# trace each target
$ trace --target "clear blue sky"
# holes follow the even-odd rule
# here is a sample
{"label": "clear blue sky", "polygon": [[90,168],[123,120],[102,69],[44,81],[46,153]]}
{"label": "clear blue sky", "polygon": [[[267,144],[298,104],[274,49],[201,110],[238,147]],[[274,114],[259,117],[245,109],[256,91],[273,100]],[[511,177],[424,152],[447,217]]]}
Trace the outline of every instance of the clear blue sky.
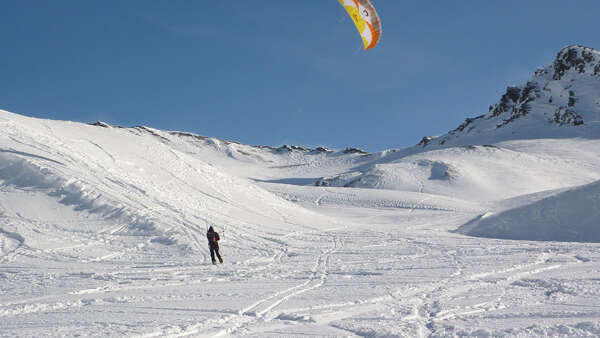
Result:
{"label": "clear blue sky", "polygon": [[453,129],[467,117],[486,113],[489,105],[497,102],[507,85],[525,82],[538,67],[550,63],[561,48],[570,44],[580,44],[600,49],[598,22],[600,0],[561,1],[555,0],[457,0],[453,1],[391,0],[373,0],[383,22],[383,35],[380,45],[369,51],[362,51],[362,43],[350,19],[336,0],[185,1],[3,0],[0,10],[0,108],[29,116],[86,122],[101,120],[122,126],[145,125],[161,129],[186,131],[250,144],[279,146],[285,143],[309,146],[323,145],[334,148],[357,147],[372,151],[409,146],[418,142],[422,136],[440,134]]}

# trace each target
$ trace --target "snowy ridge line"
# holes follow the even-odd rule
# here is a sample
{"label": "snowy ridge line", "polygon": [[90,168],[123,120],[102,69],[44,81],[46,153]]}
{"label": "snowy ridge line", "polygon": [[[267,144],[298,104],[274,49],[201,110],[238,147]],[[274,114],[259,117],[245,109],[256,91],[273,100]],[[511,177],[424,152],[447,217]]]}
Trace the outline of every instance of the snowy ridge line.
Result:
{"label": "snowy ridge line", "polygon": [[15,155],[0,152],[0,181],[2,186],[13,186],[18,189],[28,189],[32,188],[45,190],[49,196],[57,197],[61,203],[74,206],[76,210],[86,210],[92,213],[98,214],[107,219],[123,224],[128,224],[128,228],[132,234],[142,234],[147,235],[156,234],[156,227],[154,222],[145,217],[140,215],[132,209],[121,203],[111,201],[106,195],[94,189],[89,185],[78,179],[67,179],[61,176],[58,171],[48,166],[44,166],[36,163],[32,160]]}
{"label": "snowy ridge line", "polygon": [[297,168],[318,166],[328,162],[345,162],[363,161],[365,157],[370,157],[368,153],[356,148],[347,148],[343,150],[331,150],[324,147],[311,148],[289,145],[284,145],[280,147],[248,145],[233,141],[222,140],[216,138],[198,135],[189,132],[173,131],[167,131],[146,127],[135,127],[126,129],[137,135],[141,132],[149,134],[181,152],[194,156],[210,153],[210,155],[218,154],[224,162],[236,163],[268,165],[266,169],[276,169],[281,170]]}

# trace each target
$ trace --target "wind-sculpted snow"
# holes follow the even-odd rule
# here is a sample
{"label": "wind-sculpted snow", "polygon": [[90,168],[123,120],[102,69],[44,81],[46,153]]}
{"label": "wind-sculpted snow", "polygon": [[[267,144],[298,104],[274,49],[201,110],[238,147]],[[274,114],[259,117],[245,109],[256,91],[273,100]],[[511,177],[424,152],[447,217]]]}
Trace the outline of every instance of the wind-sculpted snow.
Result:
{"label": "wind-sculpted snow", "polygon": [[33,164],[23,159],[29,157],[38,157],[36,155],[12,151],[2,150],[0,153],[0,179],[3,185],[13,185],[23,188],[27,187],[36,188],[56,188],[62,185],[59,178],[54,175],[47,169]]}
{"label": "wind-sculpted snow", "polygon": [[8,231],[0,227],[0,257],[6,256],[8,253],[13,252],[20,246],[24,243],[24,239],[22,236],[17,233]]}
{"label": "wind-sculpted snow", "polygon": [[497,213],[480,216],[457,230],[462,233],[474,236],[521,240],[531,240],[593,242],[600,242],[600,181],[559,192],[550,197],[546,196],[537,201]]}
{"label": "wind-sculpted snow", "polygon": [[[105,218],[118,222],[129,224],[129,229],[135,229],[150,233],[154,230],[154,225],[148,220],[125,208],[116,201],[112,201],[96,191],[87,187],[84,182],[74,178],[69,179],[56,175],[51,168],[28,161],[28,158],[41,159],[43,163],[52,160],[30,154],[5,151],[4,153],[0,153],[0,180],[3,186],[11,186],[21,189],[38,189],[46,191],[48,195],[56,197],[63,204],[72,206],[77,210],[85,210],[89,212],[98,214]],[[61,166],[64,166],[59,162],[55,162]]]}
{"label": "wind-sculpted snow", "polygon": [[327,223],[325,219],[305,210],[296,210],[292,205],[245,181],[225,174],[199,159],[180,152],[170,146],[166,138],[156,139],[161,132],[156,130],[150,135],[137,129],[111,128],[100,128],[86,125],[29,119],[5,113],[9,122],[4,123],[4,136],[1,147],[0,159],[3,163],[0,176],[6,186],[43,189],[50,195],[55,196],[64,204],[71,205],[77,209],[99,214],[104,218],[127,225],[123,230],[130,234],[166,236],[170,240],[158,240],[157,243],[170,243],[175,239],[186,245],[199,246],[198,235],[190,235],[186,227],[193,224],[204,230],[208,223],[221,225],[231,223],[240,224],[254,219],[256,224],[293,224],[297,218],[312,218],[318,222]]}

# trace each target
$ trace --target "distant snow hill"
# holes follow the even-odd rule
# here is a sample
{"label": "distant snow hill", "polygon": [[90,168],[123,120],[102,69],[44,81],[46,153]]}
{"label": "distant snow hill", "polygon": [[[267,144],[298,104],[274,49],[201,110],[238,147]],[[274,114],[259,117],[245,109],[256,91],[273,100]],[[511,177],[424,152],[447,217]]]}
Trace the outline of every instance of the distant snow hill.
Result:
{"label": "distant snow hill", "polygon": [[[74,212],[103,220],[109,219],[118,226],[101,231],[153,237],[152,243],[197,248],[204,246],[201,235],[206,225],[242,227],[248,232],[254,227],[276,234],[295,229],[339,225],[339,220],[308,209],[297,203],[304,196],[317,196],[315,203],[322,201],[317,191],[333,187],[357,188],[352,204],[357,207],[377,207],[373,201],[391,194],[378,194],[382,189],[398,193],[395,198],[421,198],[434,204],[435,198],[478,204],[487,212],[457,230],[467,235],[515,239],[573,241],[600,241],[600,227],[594,225],[597,220],[600,171],[600,52],[586,47],[575,46],[562,49],[553,63],[541,69],[525,84],[509,87],[498,104],[491,106],[488,114],[468,119],[456,129],[438,137],[426,137],[414,147],[369,153],[353,148],[337,151],[321,147],[313,149],[293,146],[274,147],[252,146],[188,133],[163,131],[146,127],[122,128],[99,122],[93,125],[36,119],[0,110],[0,185],[3,189],[0,201],[0,210],[5,217],[40,219],[59,209],[51,200],[73,207]],[[4,248],[17,246],[25,234],[12,221],[0,224],[0,239]],[[30,208],[34,204],[45,204],[46,208]]]}
{"label": "distant snow hill", "polygon": [[[597,205],[598,185],[590,185],[578,191],[578,201],[582,209],[591,211],[567,221],[560,214],[575,216],[560,206],[574,206],[568,200],[572,194],[559,193],[563,188],[589,184],[600,179],[600,52],[584,46],[570,46],[561,50],[551,64],[537,70],[531,79],[524,84],[508,87],[500,102],[490,107],[488,114],[466,119],[464,123],[444,135],[424,138],[412,148],[385,151],[374,155],[376,159],[346,172],[324,177],[317,181],[319,185],[416,191],[451,196],[478,201],[498,201],[526,194],[555,190],[557,195],[547,202],[527,200],[537,212],[533,221],[528,213],[503,213],[485,221],[479,220],[461,229],[462,233],[480,236],[521,239],[597,241],[600,233],[600,219],[596,216],[597,226],[592,227],[588,221]],[[524,230],[532,222],[540,226],[527,229],[527,235],[515,229]],[[538,205],[553,206],[553,210],[535,209]],[[559,226],[565,227],[562,232],[549,231]],[[547,224],[548,231],[543,231],[541,224]]]}
{"label": "distant snow hill", "polygon": [[458,229],[458,232],[474,236],[526,240],[568,241],[587,242],[600,242],[600,180],[590,184],[561,191],[538,200],[533,195],[533,202],[504,211],[497,214],[485,214],[464,225]]}
{"label": "distant snow hill", "polygon": [[229,174],[214,165],[212,159],[218,159],[221,154],[215,152],[210,158],[193,154],[193,139],[145,127],[127,128],[103,127],[78,123],[37,119],[0,111],[0,215],[0,237],[18,238],[15,233],[31,238],[41,235],[16,226],[18,220],[40,221],[45,224],[50,219],[78,220],[85,218],[111,221],[114,227],[94,230],[114,234],[150,236],[153,243],[172,245],[177,244],[197,249],[206,247],[202,235],[208,225],[217,225],[221,230],[229,224],[249,230],[258,225],[262,231],[296,231],[317,224],[326,226],[336,224],[331,219],[300,207],[269,192],[247,179]]}

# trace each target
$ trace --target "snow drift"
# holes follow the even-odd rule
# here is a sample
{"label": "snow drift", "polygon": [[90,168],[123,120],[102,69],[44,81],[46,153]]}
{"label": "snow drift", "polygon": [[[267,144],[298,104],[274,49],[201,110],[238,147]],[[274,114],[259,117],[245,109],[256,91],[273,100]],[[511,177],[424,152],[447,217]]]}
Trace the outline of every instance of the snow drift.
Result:
{"label": "snow drift", "polygon": [[532,203],[511,209],[495,214],[485,214],[462,226],[456,231],[472,236],[520,240],[531,240],[577,242],[600,242],[600,181],[586,185],[557,192],[552,196],[543,198]]}
{"label": "snow drift", "polygon": [[[222,229],[225,225],[270,228],[274,231],[290,231],[305,223],[298,220],[312,220],[312,224],[334,224],[329,219],[298,207],[268,192],[245,179],[226,174],[200,158],[180,151],[167,138],[160,136],[163,132],[149,128],[125,128],[101,127],[77,123],[33,119],[0,110],[0,185],[6,187],[42,190],[62,203],[126,226],[120,232],[132,235],[158,236],[196,247],[200,247],[198,240],[209,223]],[[36,209],[31,209],[28,216],[35,216]]]}

